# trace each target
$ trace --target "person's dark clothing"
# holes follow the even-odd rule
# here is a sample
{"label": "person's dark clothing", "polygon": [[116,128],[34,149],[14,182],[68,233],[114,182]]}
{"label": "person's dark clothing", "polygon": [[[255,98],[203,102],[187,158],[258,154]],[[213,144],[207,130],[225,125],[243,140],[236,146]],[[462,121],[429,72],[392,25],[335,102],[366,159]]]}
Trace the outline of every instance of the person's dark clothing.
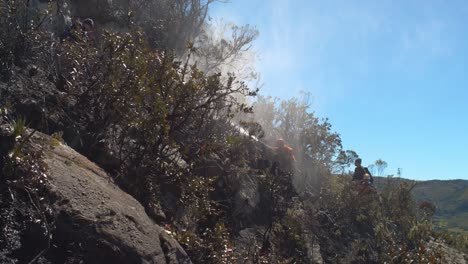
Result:
{"label": "person's dark clothing", "polygon": [[368,169],[368,168],[360,166],[361,167],[356,167],[353,176],[353,181],[355,180],[359,181],[363,180],[364,176],[366,173],[370,175],[370,181],[371,185],[373,182],[373,178],[371,174]]}
{"label": "person's dark clothing", "polygon": [[92,19],[88,18],[84,20],[82,20],[78,18],[78,19],[74,20],[72,25],[66,27],[64,31],[61,33],[59,37],[61,42],[62,42],[66,39],[68,39],[74,42],[78,42],[82,37],[84,37],[89,40],[94,40],[95,38],[95,27],[94,22]]}
{"label": "person's dark clothing", "polygon": [[76,22],[76,23],[70,26],[66,27],[64,31],[61,33],[59,37],[61,42],[62,42],[66,39],[68,39],[74,42],[77,42],[79,39],[78,35],[81,30],[81,25],[79,24],[75,24],[79,22]]}

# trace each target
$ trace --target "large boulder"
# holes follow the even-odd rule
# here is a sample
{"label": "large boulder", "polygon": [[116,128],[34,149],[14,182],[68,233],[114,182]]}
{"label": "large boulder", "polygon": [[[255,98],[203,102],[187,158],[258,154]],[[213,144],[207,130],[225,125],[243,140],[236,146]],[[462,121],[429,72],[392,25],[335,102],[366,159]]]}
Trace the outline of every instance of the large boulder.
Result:
{"label": "large boulder", "polygon": [[55,247],[61,247],[65,244],[79,245],[82,260],[86,263],[192,263],[181,246],[164,229],[153,222],[148,216],[140,203],[115,185],[110,177],[99,167],[69,147],[60,143],[55,139],[37,132],[25,148],[34,151],[42,151],[47,170],[47,187],[50,197],[54,197],[51,207],[56,214],[54,237],[52,241],[51,250]]}

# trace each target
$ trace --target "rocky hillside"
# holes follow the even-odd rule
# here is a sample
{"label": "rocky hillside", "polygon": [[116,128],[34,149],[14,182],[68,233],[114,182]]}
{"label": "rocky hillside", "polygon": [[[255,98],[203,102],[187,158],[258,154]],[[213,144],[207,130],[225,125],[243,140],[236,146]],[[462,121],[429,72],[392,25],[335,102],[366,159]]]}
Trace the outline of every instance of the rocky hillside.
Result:
{"label": "rocky hillside", "polygon": [[[27,263],[31,262],[48,263],[191,263],[191,259],[175,239],[189,239],[175,234],[170,226],[160,227],[149,217],[139,202],[116,186],[111,178],[99,167],[57,139],[32,130],[21,129],[7,125],[2,125],[0,130],[2,177],[2,219],[3,233],[0,241],[3,246],[0,256],[1,263]],[[346,248],[343,243],[351,236],[365,244],[372,241],[367,227],[361,226],[349,233],[332,212],[323,207],[312,219],[304,219],[307,207],[297,196],[292,204],[280,206],[291,208],[279,214],[288,226],[284,238],[276,237],[285,231],[275,230],[267,216],[273,212],[264,209],[273,206],[272,200],[264,196],[272,190],[276,190],[280,199],[289,199],[284,194],[294,194],[293,189],[263,189],[260,184],[274,184],[263,175],[239,176],[229,181],[236,186],[236,203],[234,213],[242,226],[223,258],[230,263],[238,262],[233,256],[233,250],[247,253],[255,249],[256,243],[265,243],[265,233],[268,237],[268,251],[279,250],[283,247],[287,248],[292,245],[282,245],[282,238],[295,243],[293,249],[298,250],[305,249],[303,259],[308,263],[327,263],[339,246]],[[444,263],[465,263],[463,255],[442,243],[433,241],[427,244],[427,251],[443,255],[431,255]],[[314,235],[296,233],[297,238],[291,238],[289,233],[298,232],[308,224],[319,225],[314,229]],[[355,257],[349,247],[339,255],[343,263]],[[288,182],[279,180],[276,184],[288,186]],[[370,198],[360,195],[353,198],[358,200]],[[266,252],[257,257],[267,260],[265,256]],[[361,207],[359,215],[367,210]],[[341,195],[347,193],[341,189]],[[266,250],[262,245],[259,249]],[[356,223],[366,223],[360,220]]]}
{"label": "rocky hillside", "polygon": [[[260,97],[252,106],[246,103],[258,93],[235,75],[216,72],[218,63],[226,63],[226,55],[242,51],[249,38],[248,30],[229,39],[206,46],[206,12],[211,1],[174,0],[129,1],[50,1],[6,1],[0,3],[0,188],[1,206],[0,263],[359,263],[465,263],[464,244],[449,245],[434,231],[431,219],[433,212],[431,204],[417,205],[411,197],[411,185],[395,184],[378,193],[352,184],[348,176],[332,177],[331,171],[337,165],[336,156],[343,151],[339,134],[332,131],[328,119],[316,117],[307,104],[297,98],[279,102],[272,98]],[[83,25],[82,17],[94,17],[95,25]],[[199,50],[215,50],[217,54],[205,54]],[[196,62],[206,61],[202,70]]]}
{"label": "rocky hillside", "polygon": [[[54,139],[37,132],[29,140],[21,149],[21,158],[15,157],[16,161],[3,161],[15,163],[3,165],[12,167],[12,171],[3,174],[2,184],[7,184],[11,197],[6,197],[5,185],[2,192],[2,204],[8,209],[2,213],[4,229],[12,244],[11,248],[4,248],[0,260],[4,263],[18,261],[23,264],[35,259],[39,264],[48,261],[54,263],[76,263],[80,260],[89,263],[192,263],[180,245],[161,227],[157,225],[147,216],[143,207],[135,199],[118,188],[104,171],[93,163],[73,150]],[[3,147],[13,140],[11,127],[1,126],[1,141]],[[38,187],[27,177],[39,177]],[[20,170],[30,170],[28,175],[21,174]],[[28,168],[33,163],[40,164],[40,168],[34,167]],[[10,222],[22,218],[24,222]],[[24,132],[31,134],[32,130]],[[41,188],[40,192],[35,188]],[[16,225],[22,225],[21,229]]]}

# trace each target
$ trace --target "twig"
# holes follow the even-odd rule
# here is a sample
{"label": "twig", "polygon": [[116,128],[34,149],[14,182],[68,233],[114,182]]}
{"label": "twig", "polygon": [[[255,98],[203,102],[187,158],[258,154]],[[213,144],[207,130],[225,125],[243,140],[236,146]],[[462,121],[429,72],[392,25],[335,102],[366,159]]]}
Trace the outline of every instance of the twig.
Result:
{"label": "twig", "polygon": [[45,216],[43,212],[39,208],[33,200],[33,199],[29,191],[26,187],[21,188],[26,191],[30,200],[30,201],[37,211],[41,216],[44,222],[45,227],[47,235],[47,247],[45,248],[31,260],[28,264],[32,264],[36,262],[44,253],[50,249],[50,233],[47,221]]}
{"label": "twig", "polygon": [[19,150],[21,150],[26,142],[30,141],[29,140],[37,131],[35,128],[25,139],[21,141],[20,145],[18,147]]}
{"label": "twig", "polygon": [[46,218],[44,214],[37,204],[35,203],[33,198],[32,197],[30,192],[27,187],[17,184],[13,183],[13,186],[26,192],[28,195],[30,201],[33,206],[40,215],[44,223],[47,235],[47,247],[45,248],[30,261],[27,263],[30,264],[35,263],[46,251],[50,249],[50,231],[48,223]]}
{"label": "twig", "polygon": [[28,263],[28,264],[32,264],[36,262],[40,256],[41,257],[50,247],[50,245],[48,245],[48,247],[44,249],[29,262]]}
{"label": "twig", "polygon": [[16,200],[9,186],[8,189],[8,190],[13,201],[15,201]]}

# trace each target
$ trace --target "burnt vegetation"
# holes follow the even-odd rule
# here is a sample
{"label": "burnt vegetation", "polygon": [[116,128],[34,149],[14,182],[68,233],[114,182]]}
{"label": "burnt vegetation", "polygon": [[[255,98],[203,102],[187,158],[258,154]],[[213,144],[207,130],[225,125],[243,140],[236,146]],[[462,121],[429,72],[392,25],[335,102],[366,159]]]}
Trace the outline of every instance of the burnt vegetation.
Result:
{"label": "burnt vegetation", "polygon": [[[348,175],[335,176],[331,171],[344,171],[358,155],[353,151],[342,149],[340,135],[332,131],[330,121],[315,116],[308,101],[292,99],[286,101],[258,96],[253,104],[249,98],[257,96],[258,89],[249,88],[242,78],[221,70],[225,64],[232,66],[245,55],[258,33],[250,26],[230,26],[231,34],[212,36],[214,30],[207,20],[208,8],[215,1],[189,0],[163,1],[33,1],[0,1],[0,103],[2,132],[0,136],[1,208],[0,261],[6,263],[37,261],[41,263],[78,263],[81,252],[71,243],[62,247],[54,233],[56,215],[48,205],[54,201],[47,193],[47,169],[41,161],[41,151],[24,149],[24,143],[35,130],[54,136],[53,140],[66,143],[106,170],[120,187],[138,200],[155,221],[166,228],[182,245],[194,263],[314,263],[322,259],[327,263],[441,263],[445,253],[430,244],[437,238],[430,219],[434,212],[431,204],[417,205],[411,198],[411,186],[407,184],[389,185],[382,193],[362,194],[355,190]],[[65,27],[68,12],[74,16],[92,17],[98,26],[95,40],[76,31],[76,38],[62,40],[58,37]],[[295,150],[297,161],[293,166],[275,163],[275,152],[267,144],[280,136]],[[461,249],[467,246],[457,240]]]}

